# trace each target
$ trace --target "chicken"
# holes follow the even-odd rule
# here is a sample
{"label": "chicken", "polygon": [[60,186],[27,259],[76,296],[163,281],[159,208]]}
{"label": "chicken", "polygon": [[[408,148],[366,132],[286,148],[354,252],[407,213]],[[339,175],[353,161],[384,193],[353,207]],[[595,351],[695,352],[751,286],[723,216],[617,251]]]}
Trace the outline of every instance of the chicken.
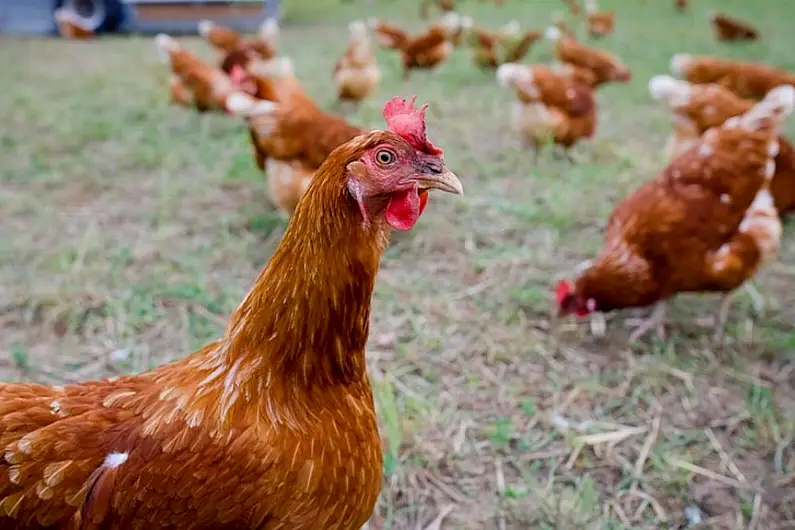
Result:
{"label": "chicken", "polygon": [[255,102],[243,95],[232,94],[227,100],[226,105],[233,114],[244,117],[248,124],[256,163],[265,173],[272,202],[287,216],[292,215],[300,198],[308,186],[314,173],[335,148],[357,136],[364,133],[363,129],[351,125],[340,116],[324,112],[302,89],[292,70],[292,63],[286,57],[281,59],[250,65],[249,70],[254,76],[259,88],[257,97],[267,100]]}
{"label": "chicken", "polygon": [[482,68],[489,69],[496,69],[501,63],[498,53],[498,45],[501,39],[500,35],[494,34],[480,28],[474,27],[470,33],[469,40],[473,49],[473,58],[476,65]]}
{"label": "chicken", "polygon": [[529,66],[511,63],[506,63],[498,68],[496,76],[499,85],[514,89],[518,100],[513,107],[513,126],[521,136],[524,143],[538,152],[538,147],[548,139],[563,147],[571,160],[568,149],[584,138],[593,137],[596,125],[596,104],[593,91],[588,87],[556,74],[548,67],[541,65]]}
{"label": "chicken", "polygon": [[560,61],[584,69],[590,70],[596,78],[594,87],[610,82],[628,83],[632,77],[631,71],[618,57],[607,52],[583,45],[573,38],[562,33],[558,28],[552,26],[546,29],[545,38],[555,44],[555,56]]}
{"label": "chicken", "polygon": [[[169,64],[172,72],[169,82],[171,98],[175,103],[185,106],[194,106],[198,111],[203,112],[211,110],[225,110],[225,101],[227,96],[234,91],[246,91],[247,87],[240,86],[230,77],[221,70],[205,64],[201,59],[182,47],[170,36],[163,34],[158,34],[155,38],[155,42],[162,59]],[[248,90],[254,89],[249,86]]]}
{"label": "chicken", "polygon": [[375,56],[373,52],[366,24],[360,20],[349,23],[350,43],[343,56],[335,65],[334,78],[339,101],[351,101],[357,104],[378,89],[381,79],[381,73]]}
{"label": "chicken", "polygon": [[562,34],[572,38],[576,38],[575,32],[571,28],[566,22],[563,14],[559,13],[555,13],[552,17],[552,26],[558,29]]}
{"label": "chicken", "polygon": [[[740,98],[724,87],[714,84],[696,85],[667,76],[654,76],[649,83],[649,90],[653,98],[666,104],[674,113],[675,131],[668,143],[667,149],[669,158],[677,156],[697,142],[700,136],[710,128],[719,126],[729,119],[747,112],[754,105],[754,101]],[[795,211],[795,153],[791,143],[783,136],[778,136],[779,151],[775,159],[776,169],[770,187],[776,207],[782,215]]]}
{"label": "chicken", "polygon": [[405,31],[398,27],[389,23],[380,20],[376,18],[369,18],[367,22],[369,28],[375,32],[377,42],[381,48],[398,50],[402,48],[405,42],[409,39],[409,35]]}
{"label": "chicken", "polygon": [[250,39],[245,39],[233,29],[205,20],[200,21],[198,25],[199,34],[221,53],[226,54],[239,50],[258,58],[265,59],[270,59],[276,56],[280,31],[277,19],[269,18],[263,21],[259,28],[257,37]]}
{"label": "chicken", "polygon": [[586,0],[585,4],[585,8],[587,19],[587,24],[589,35],[593,38],[605,37],[613,32],[615,24],[614,15],[613,11],[600,11],[598,7],[597,0]]}
{"label": "chicken", "polygon": [[450,38],[451,42],[455,48],[458,48],[464,44],[469,33],[474,26],[474,18],[467,16],[460,16],[456,29],[454,29]]}
{"label": "chicken", "polygon": [[404,79],[408,78],[412,69],[430,69],[434,68],[444,61],[452,53],[454,46],[452,40],[459,32],[471,20],[456,13],[452,12],[442,17],[441,21],[433,24],[423,33],[417,36],[408,38],[402,45],[400,49],[403,67],[403,75]]}
{"label": "chicken", "polygon": [[578,0],[562,0],[568,9],[572,16],[576,17],[580,15],[581,11],[580,5]]}
{"label": "chicken", "polygon": [[683,54],[675,54],[671,59],[670,64],[671,73],[678,78],[697,84],[716,83],[728,88],[740,97],[761,100],[771,90],[780,85],[795,85],[795,75],[781,69],[757,63],[726,59],[710,56]]}
{"label": "chicken", "polygon": [[500,64],[507,63],[516,63],[522,61],[529,51],[534,43],[542,39],[543,33],[536,31],[530,31],[522,32],[518,20],[512,20],[501,28],[498,33],[501,37],[498,44],[500,49],[499,58]]}
{"label": "chicken", "polygon": [[710,15],[711,22],[717,39],[721,41],[756,40],[758,37],[758,31],[746,22],[733,18],[721,13],[712,11]]}
{"label": "chicken", "polygon": [[653,328],[661,335],[666,300],[681,292],[728,292],[716,321],[716,335],[722,333],[733,291],[741,286],[777,254],[782,232],[782,226],[769,189],[775,170],[774,158],[779,150],[777,136],[781,121],[795,108],[795,88],[783,86],[770,92],[766,98],[741,116],[729,119],[721,126],[705,133],[696,144],[675,159],[655,178],[646,182],[618,204],[608,221],[604,247],[591,264],[574,282],[563,280],[556,286],[556,299],[560,315],[575,314],[581,317],[594,313],[657,304],[651,318],[639,326],[629,339],[635,340]]}
{"label": "chicken", "polygon": [[600,80],[596,76],[592,70],[580,67],[567,63],[556,61],[549,65],[553,72],[559,75],[570,79],[576,83],[582,84],[593,89],[598,88]]}
{"label": "chicken", "polygon": [[238,32],[231,28],[217,24],[209,20],[201,20],[198,24],[198,29],[199,35],[205,39],[208,43],[219,51],[227,53],[243,47],[244,39]]}
{"label": "chicken", "polygon": [[53,15],[56,22],[59,34],[62,38],[83,40],[90,39],[95,37],[95,31],[85,27],[75,15],[72,11],[63,8],[59,8],[54,11]]}
{"label": "chicken", "polygon": [[435,4],[442,13],[456,12],[455,0],[422,0],[420,6],[420,16],[424,19],[429,19],[431,8]]}
{"label": "chicken", "polygon": [[392,230],[411,230],[425,209],[430,189],[462,194],[461,182],[445,165],[442,150],[426,139],[424,113],[396,97],[383,108],[389,130],[369,132],[336,148],[318,171],[274,254],[231,319],[223,336],[184,358],[142,374],[57,387],[18,383],[0,383],[0,527],[23,530],[36,528],[263,529],[317,530],[323,528],[359,530],[371,515],[382,484],[382,454],[371,385],[366,374],[365,349],[368,336],[372,293],[381,258]]}

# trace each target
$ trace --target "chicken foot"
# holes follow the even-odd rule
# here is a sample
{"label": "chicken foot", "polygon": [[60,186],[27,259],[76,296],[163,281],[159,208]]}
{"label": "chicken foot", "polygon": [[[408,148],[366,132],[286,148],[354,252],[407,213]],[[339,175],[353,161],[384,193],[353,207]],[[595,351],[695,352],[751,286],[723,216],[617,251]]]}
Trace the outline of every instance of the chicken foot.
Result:
{"label": "chicken foot", "polygon": [[628,342],[633,343],[653,329],[661,340],[666,338],[665,326],[667,307],[666,302],[660,300],[656,305],[648,318],[632,318],[625,320],[625,325],[636,329],[631,334]]}
{"label": "chicken foot", "polygon": [[[728,315],[734,300],[739,290],[735,290],[725,294],[722,301],[717,314],[713,338],[713,342],[718,344],[722,343],[725,336],[725,327],[728,319]],[[742,288],[750,298],[755,314],[759,315],[764,311],[765,303],[764,298],[752,283],[749,281],[743,284]]]}

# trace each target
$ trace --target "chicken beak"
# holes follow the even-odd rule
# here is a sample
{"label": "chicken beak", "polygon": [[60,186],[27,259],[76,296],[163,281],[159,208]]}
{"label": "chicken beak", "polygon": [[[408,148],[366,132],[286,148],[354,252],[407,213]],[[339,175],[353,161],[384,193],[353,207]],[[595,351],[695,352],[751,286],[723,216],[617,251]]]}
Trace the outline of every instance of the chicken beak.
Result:
{"label": "chicken beak", "polygon": [[458,195],[463,195],[463,187],[458,177],[446,167],[443,167],[439,170],[433,169],[432,171],[419,175],[416,181],[420,189],[425,189],[427,190],[434,189]]}

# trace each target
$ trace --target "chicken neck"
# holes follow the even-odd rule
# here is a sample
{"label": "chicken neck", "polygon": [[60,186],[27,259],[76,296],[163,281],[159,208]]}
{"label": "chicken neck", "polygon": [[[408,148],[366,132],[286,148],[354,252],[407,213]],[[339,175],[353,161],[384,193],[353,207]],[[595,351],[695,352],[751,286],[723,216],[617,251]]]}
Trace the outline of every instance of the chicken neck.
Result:
{"label": "chicken neck", "polygon": [[256,362],[269,372],[255,376],[274,378],[295,387],[304,388],[351,384],[365,379],[365,347],[368,335],[371,300],[375,279],[388,236],[386,225],[378,222],[365,227],[340,179],[325,179],[318,175],[319,186],[311,186],[291,220],[278,248],[245,299],[232,316],[227,331],[226,363]]}

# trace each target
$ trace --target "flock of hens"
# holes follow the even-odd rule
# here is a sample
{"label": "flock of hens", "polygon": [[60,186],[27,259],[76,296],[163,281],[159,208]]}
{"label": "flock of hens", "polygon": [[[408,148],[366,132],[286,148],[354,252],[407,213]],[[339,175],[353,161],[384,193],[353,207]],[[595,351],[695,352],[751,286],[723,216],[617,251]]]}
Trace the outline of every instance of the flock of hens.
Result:
{"label": "flock of hens", "polygon": [[[411,230],[427,206],[429,190],[463,194],[461,182],[446,166],[442,150],[426,137],[425,108],[396,96],[384,105],[385,130],[367,131],[323,110],[304,92],[289,59],[277,55],[279,26],[269,19],[253,40],[206,21],[199,32],[222,54],[218,65],[208,65],[165,34],[155,40],[171,68],[170,91],[174,102],[204,111],[215,109],[246,119],[257,166],[267,174],[273,202],[291,218],[277,250],[231,318],[223,336],[188,356],[145,373],[59,387],[15,383],[0,384],[0,529],[12,528],[359,529],[370,517],[381,487],[382,454],[371,387],[364,367],[373,285],[391,230]],[[778,129],[795,107],[795,76],[774,67],[678,54],[670,62],[675,77],[661,75],[649,80],[650,95],[670,108],[674,119],[668,166],[619,203],[608,221],[604,248],[574,282],[561,281],[554,289],[559,312],[584,317],[624,308],[651,306],[684,291],[734,292],[775,256],[782,239],[781,214],[795,209],[795,151]],[[632,72],[616,57],[580,43],[559,19],[543,33],[521,32],[515,21],[490,34],[440,0],[437,5],[448,12],[416,37],[380,20],[350,23],[350,45],[333,70],[340,103],[360,101],[376,91],[381,77],[368,34],[400,55],[406,77],[412,69],[436,67],[465,42],[471,44],[477,65],[495,70],[498,83],[515,91],[514,126],[528,145],[536,148],[547,138],[566,148],[595,132],[598,112],[593,92],[605,82],[629,82]],[[558,63],[551,66],[518,64],[533,43],[543,38],[553,42]],[[755,29],[721,15],[714,19],[719,39],[756,38]],[[614,14],[599,12],[592,3],[586,6],[588,30],[596,38],[611,34]],[[662,311],[655,309],[652,318],[640,324],[633,338],[661,326]],[[728,304],[723,304],[716,329],[722,329]],[[603,333],[604,323],[593,317],[592,328]]]}

